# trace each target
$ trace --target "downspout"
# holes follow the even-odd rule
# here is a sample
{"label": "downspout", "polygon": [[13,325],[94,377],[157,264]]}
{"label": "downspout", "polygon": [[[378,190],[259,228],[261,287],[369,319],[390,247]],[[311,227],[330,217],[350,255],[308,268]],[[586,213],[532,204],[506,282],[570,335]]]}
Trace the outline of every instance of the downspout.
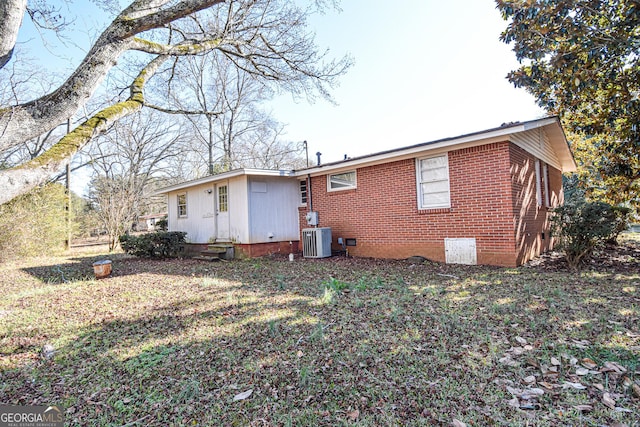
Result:
{"label": "downspout", "polygon": [[312,197],[311,182],[311,176],[312,175],[308,174],[307,179],[307,188],[309,203],[309,211],[313,211]]}

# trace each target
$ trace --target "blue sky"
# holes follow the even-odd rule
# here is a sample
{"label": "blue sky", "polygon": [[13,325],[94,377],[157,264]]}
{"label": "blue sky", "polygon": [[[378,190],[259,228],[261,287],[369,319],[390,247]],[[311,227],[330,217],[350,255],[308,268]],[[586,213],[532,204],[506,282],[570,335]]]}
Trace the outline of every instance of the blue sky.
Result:
{"label": "blue sky", "polygon": [[[345,155],[356,156],[496,127],[505,122],[530,120],[544,115],[531,96],[521,89],[516,89],[505,78],[507,73],[519,66],[510,47],[499,41],[499,35],[506,25],[495,8],[494,0],[400,0],[393,2],[378,0],[343,0],[341,12],[330,10],[325,15],[315,17],[309,22],[321,49],[328,48],[334,57],[350,54],[356,62],[332,93],[337,106],[320,99],[312,104],[302,101],[294,102],[290,95],[281,95],[266,106],[280,122],[287,124],[284,139],[294,141],[308,140],[310,157],[314,161],[316,151],[323,152],[323,162],[339,160]],[[74,40],[61,50],[57,41],[48,47],[56,54],[48,64],[63,64],[68,68],[79,62],[90,41],[95,39],[104,24],[104,14],[100,13],[89,3],[78,2],[74,9],[78,16],[74,24]],[[25,18],[21,41],[28,40],[31,48],[38,39]],[[31,49],[31,55],[52,57],[43,47]],[[60,61],[54,58],[63,56],[70,50],[78,53]],[[94,13],[82,13],[87,8],[93,9]]]}
{"label": "blue sky", "polygon": [[496,127],[505,122],[531,120],[545,115],[531,96],[522,89],[517,89],[505,79],[508,72],[519,66],[510,47],[498,40],[500,33],[506,26],[492,0],[400,0],[396,2],[377,0],[352,0],[342,2],[342,13],[329,13],[312,21],[319,45],[327,46],[336,57],[348,53],[355,59],[355,64],[333,93],[337,107],[319,99],[314,105],[293,102],[290,96],[281,96],[272,105],[273,113],[281,122],[288,123],[286,138],[295,141],[307,139],[313,161],[317,151],[323,152],[322,162],[339,160],[345,155],[356,156]]}

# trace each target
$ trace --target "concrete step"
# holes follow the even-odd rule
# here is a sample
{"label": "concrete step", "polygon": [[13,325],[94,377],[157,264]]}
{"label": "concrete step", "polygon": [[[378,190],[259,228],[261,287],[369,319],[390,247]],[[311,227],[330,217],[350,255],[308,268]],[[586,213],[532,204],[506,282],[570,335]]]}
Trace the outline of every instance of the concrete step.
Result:
{"label": "concrete step", "polygon": [[206,250],[200,252],[200,253],[205,254],[222,254],[226,253],[227,249],[227,248],[216,247],[208,246],[210,247]]}
{"label": "concrete step", "polygon": [[213,256],[213,254],[217,254],[218,257],[225,260],[230,260],[234,258],[234,248],[233,244],[221,243],[216,243],[212,244],[207,245],[208,249],[200,253],[205,254],[208,256]]}

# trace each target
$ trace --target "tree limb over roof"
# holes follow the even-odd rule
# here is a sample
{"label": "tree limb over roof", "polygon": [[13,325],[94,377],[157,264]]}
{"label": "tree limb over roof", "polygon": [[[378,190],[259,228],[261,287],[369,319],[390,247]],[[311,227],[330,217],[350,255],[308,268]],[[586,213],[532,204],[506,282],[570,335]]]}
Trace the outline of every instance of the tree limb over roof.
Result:
{"label": "tree limb over roof", "polygon": [[[256,78],[273,83],[290,92],[310,96],[315,92],[329,98],[328,90],[339,76],[346,72],[351,63],[348,56],[336,61],[325,61],[326,52],[319,53],[312,34],[306,32],[306,18],[312,9],[301,9],[288,0],[135,0],[113,20],[96,40],[80,64],[61,85],[50,92],[26,102],[0,107],[0,152],[13,148],[49,131],[70,118],[90,100],[105,78],[125,52],[134,51],[161,56],[146,62],[149,68],[160,58],[207,54],[216,51],[231,58],[235,65]],[[70,160],[71,156],[103,129],[103,124],[120,118],[142,107],[145,103],[142,89],[149,78],[158,70],[143,69],[130,85],[131,93],[128,100],[107,107],[66,136],[48,152],[38,158],[12,169],[0,171],[0,182],[15,189],[0,196],[0,205],[44,182]],[[7,0],[0,8],[0,68],[8,64],[26,6],[24,0]],[[187,16],[190,22],[197,22],[196,29],[178,30],[187,23]],[[206,11],[211,15],[201,16]]]}

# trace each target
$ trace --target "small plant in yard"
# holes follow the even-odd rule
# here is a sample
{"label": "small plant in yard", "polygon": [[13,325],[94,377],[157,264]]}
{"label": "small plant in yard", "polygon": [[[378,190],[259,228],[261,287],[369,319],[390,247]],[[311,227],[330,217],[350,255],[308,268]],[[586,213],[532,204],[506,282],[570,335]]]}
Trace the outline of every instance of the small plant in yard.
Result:
{"label": "small plant in yard", "polygon": [[322,304],[332,304],[336,295],[336,291],[332,288],[328,287],[324,287],[322,296],[321,296],[320,300]]}
{"label": "small plant in yard", "polygon": [[564,252],[567,261],[570,267],[576,269],[589,258],[597,246],[604,243],[613,234],[616,224],[616,215],[610,205],[602,202],[573,201],[553,209],[552,224],[552,234],[557,240],[557,248]]}
{"label": "small plant in yard", "polygon": [[183,383],[182,387],[180,391],[173,399],[173,404],[187,404],[190,402],[197,400],[200,396],[201,390],[201,386],[200,382],[196,379],[189,379],[182,382]]}
{"label": "small plant in yard", "polygon": [[273,338],[275,338],[281,336],[281,335],[278,322],[274,319],[270,319],[268,323],[268,325],[269,335]]}
{"label": "small plant in yard", "polygon": [[183,252],[185,243],[186,232],[156,232],[137,236],[129,235],[123,235],[119,237],[121,246],[126,253],[135,256],[147,258],[166,258],[177,257]]}
{"label": "small plant in yard", "polygon": [[553,209],[551,220],[551,233],[557,240],[556,248],[564,252],[567,262],[571,268],[577,269],[590,258],[597,247],[609,243],[615,243],[618,237],[627,227],[631,211],[628,207],[614,206],[607,203],[596,201],[588,201],[583,190],[577,187],[575,180],[570,179],[564,184],[567,186],[566,199],[564,204]]}
{"label": "small plant in yard", "polygon": [[330,279],[323,282],[322,284],[323,284],[325,288],[329,288],[337,292],[342,291],[351,287],[352,286],[348,283],[334,278],[335,277],[330,277]]}
{"label": "small plant in yard", "polygon": [[300,386],[305,387],[309,386],[311,382],[312,368],[313,367],[308,366],[304,366],[300,368],[299,380]]}

